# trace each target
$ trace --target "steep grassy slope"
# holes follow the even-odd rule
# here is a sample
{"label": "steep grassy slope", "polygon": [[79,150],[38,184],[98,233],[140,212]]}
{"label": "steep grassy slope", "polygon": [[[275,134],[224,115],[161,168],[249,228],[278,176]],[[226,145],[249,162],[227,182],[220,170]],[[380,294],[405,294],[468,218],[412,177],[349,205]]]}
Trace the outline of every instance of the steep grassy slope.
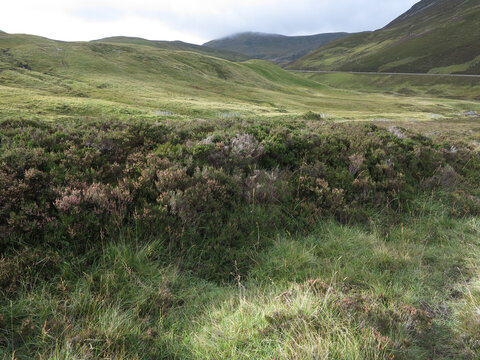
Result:
{"label": "steep grassy slope", "polygon": [[180,41],[154,41],[141,38],[127,37],[110,37],[94,41],[97,42],[120,44],[129,44],[149,46],[161,49],[176,51],[188,51],[197,52],[206,55],[220,58],[232,61],[244,61],[249,59],[249,57],[232,51],[217,49],[211,47],[203,46],[187,43]]}
{"label": "steep grassy slope", "polygon": [[252,58],[267,60],[280,64],[285,64],[295,60],[305,55],[323,45],[331,41],[347,36],[347,33],[332,33],[307,36],[286,36],[273,34],[255,33],[242,33],[236,35],[208,42],[204,45],[212,48],[233,51],[243,54]]}
{"label": "steep grassy slope", "polygon": [[475,0],[422,0],[406,13],[401,16],[382,29],[376,31],[357,34],[328,44],[290,65],[290,69],[303,69],[394,72],[451,73],[480,74],[480,68],[480,4]]}
{"label": "steep grassy slope", "polygon": [[[295,87],[320,88],[318,84],[292,75],[268,63],[256,62],[240,64],[190,51],[175,51],[134,44],[86,43],[66,43],[33,36],[7,34],[0,36],[0,74],[3,93],[7,94],[6,105],[14,106],[29,101],[30,94],[38,104],[30,110],[41,110],[42,104],[49,106],[49,96],[54,103],[70,100],[79,104],[69,113],[77,115],[84,114],[78,107],[92,108],[104,106],[116,111],[130,107],[126,114],[151,113],[159,109],[182,114],[192,114],[196,111],[213,111],[223,108],[226,103],[232,103],[231,110],[239,110],[247,104],[253,105],[253,109],[260,107],[275,109],[274,94],[288,93],[293,96],[302,96],[304,91],[297,91]],[[271,81],[262,75],[262,71],[276,73],[276,82]],[[288,82],[288,90],[282,83]],[[24,110],[30,109],[24,105]]]}

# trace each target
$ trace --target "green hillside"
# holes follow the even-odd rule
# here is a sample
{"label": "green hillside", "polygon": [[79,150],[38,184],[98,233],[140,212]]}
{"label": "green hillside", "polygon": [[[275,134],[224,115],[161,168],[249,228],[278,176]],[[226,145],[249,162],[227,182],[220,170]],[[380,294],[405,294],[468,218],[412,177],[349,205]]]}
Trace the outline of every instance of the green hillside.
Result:
{"label": "green hillside", "polygon": [[293,61],[305,55],[323,45],[336,39],[342,38],[348,35],[347,33],[331,33],[306,36],[286,36],[274,34],[254,33],[250,32],[248,33],[242,33],[216,40],[211,41],[204,44],[206,46],[217,49],[233,51],[240,53],[252,58],[267,60],[279,64],[285,64]]}
{"label": "green hillside", "polygon": [[[50,112],[59,115],[53,108],[55,103],[66,103],[65,115],[102,114],[104,110],[116,113],[122,109],[128,114],[151,114],[160,109],[184,115],[206,112],[214,113],[224,108],[226,103],[231,103],[230,109],[239,111],[252,104],[251,110],[264,107],[275,109],[274,98],[277,93],[286,92],[294,98],[304,96],[300,90],[295,96],[295,89],[282,84],[312,87],[320,87],[314,82],[301,79],[266,62],[256,62],[236,63],[191,51],[167,50],[152,46],[133,44],[116,44],[100,42],[85,42],[71,43],[55,41],[35,36],[1,34],[0,39],[0,92],[6,95],[1,98],[5,104],[1,112],[20,113],[44,115]],[[37,106],[31,108],[26,104],[30,95],[38,101]],[[264,73],[276,77],[274,82],[265,77]]]}
{"label": "green hillside", "polygon": [[476,110],[478,105],[470,102],[430,99],[410,99],[411,106],[405,108],[405,101],[392,96],[363,94],[334,89],[286,71],[266,61],[254,60],[243,62],[233,62],[195,52],[160,49],[156,47],[133,44],[117,44],[98,42],[81,42],[71,43],[55,41],[35,36],[1,34],[0,39],[0,116],[52,118],[88,116],[157,117],[166,114],[177,116],[229,117],[237,116],[297,117],[311,111],[336,119],[353,119],[357,120],[383,118],[402,119],[406,117],[416,119],[429,119],[432,114],[452,114],[467,110]]}
{"label": "green hillside", "polygon": [[232,61],[244,61],[249,59],[249,57],[232,51],[217,49],[209,47],[187,43],[180,41],[153,41],[140,38],[118,36],[120,37],[110,37],[94,41],[99,42],[119,44],[129,44],[149,46],[161,49],[177,51],[191,51]]}
{"label": "green hillside", "polygon": [[480,74],[480,40],[478,31],[480,24],[480,4],[475,0],[422,0],[409,10],[384,28],[376,31],[356,34],[330,43],[290,65],[289,69],[333,70],[352,71],[443,73]]}

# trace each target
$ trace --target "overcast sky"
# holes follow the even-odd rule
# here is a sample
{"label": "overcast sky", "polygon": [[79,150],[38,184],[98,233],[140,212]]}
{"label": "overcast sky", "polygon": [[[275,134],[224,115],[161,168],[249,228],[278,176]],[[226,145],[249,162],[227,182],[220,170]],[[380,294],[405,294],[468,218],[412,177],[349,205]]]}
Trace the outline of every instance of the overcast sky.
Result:
{"label": "overcast sky", "polygon": [[417,0],[168,0],[4,0],[0,12],[0,29],[9,33],[25,33],[39,35],[59,40],[90,40],[119,35],[142,37],[153,40],[180,40],[200,44],[213,39],[244,31],[251,31],[283,34],[288,35],[303,35],[337,31],[356,32],[381,28],[396,17],[410,8]]}

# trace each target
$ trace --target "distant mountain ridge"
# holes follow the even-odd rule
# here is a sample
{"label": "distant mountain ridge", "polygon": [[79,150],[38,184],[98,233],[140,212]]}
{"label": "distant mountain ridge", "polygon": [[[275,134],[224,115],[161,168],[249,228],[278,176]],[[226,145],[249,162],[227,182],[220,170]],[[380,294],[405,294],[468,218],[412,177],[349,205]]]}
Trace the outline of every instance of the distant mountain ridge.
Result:
{"label": "distant mountain ridge", "polygon": [[202,45],[213,48],[237,52],[252,58],[267,60],[279,64],[285,64],[295,60],[305,55],[323,45],[331,41],[347,36],[349,33],[332,33],[303,36],[289,36],[252,32],[246,32],[233,35],[220,39],[207,42]]}
{"label": "distant mountain ridge", "polygon": [[406,12],[395,19],[383,28],[373,32],[366,32],[352,35],[325,45],[288,66],[290,69],[391,72],[447,73],[470,74],[480,74],[480,0],[422,0]]}

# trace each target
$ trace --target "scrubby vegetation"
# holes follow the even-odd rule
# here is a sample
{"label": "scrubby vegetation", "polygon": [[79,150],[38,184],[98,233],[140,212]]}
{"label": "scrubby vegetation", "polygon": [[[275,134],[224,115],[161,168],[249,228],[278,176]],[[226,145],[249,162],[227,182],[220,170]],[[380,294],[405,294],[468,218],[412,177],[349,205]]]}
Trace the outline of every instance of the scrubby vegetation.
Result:
{"label": "scrubby vegetation", "polygon": [[94,120],[4,120],[0,122],[0,293],[0,350],[4,359],[136,358],[140,359],[309,358],[382,359],[395,358],[474,358],[478,353],[478,293],[471,283],[478,274],[479,209],[480,156],[465,144],[439,143],[401,128],[382,129],[373,125],[334,124],[309,114],[297,122],[273,120],[122,121]]}
{"label": "scrubby vegetation", "polygon": [[[209,257],[212,249],[218,248],[222,257],[228,255],[227,249],[239,244],[250,246],[243,238],[234,240],[232,235],[263,220],[273,228],[279,224],[300,223],[302,227],[312,223],[320,216],[332,216],[343,222],[368,220],[373,212],[382,210],[384,216],[396,216],[422,188],[431,189],[438,185],[464,192],[472,192],[478,179],[480,160],[467,148],[444,144],[436,145],[429,139],[410,134],[401,128],[381,129],[374,126],[335,125],[310,123],[248,122],[238,123],[234,121],[189,123],[70,121],[52,123],[7,120],[0,123],[2,131],[1,173],[2,193],[1,225],[6,247],[22,238],[24,242],[34,244],[61,243],[68,247],[83,249],[101,234],[113,234],[125,224],[156,229],[165,234],[170,242],[205,250],[200,244],[206,239]],[[451,201],[462,200],[452,211],[463,213],[477,210],[477,199],[451,194]],[[213,259],[212,264],[220,265],[224,259]]]}

